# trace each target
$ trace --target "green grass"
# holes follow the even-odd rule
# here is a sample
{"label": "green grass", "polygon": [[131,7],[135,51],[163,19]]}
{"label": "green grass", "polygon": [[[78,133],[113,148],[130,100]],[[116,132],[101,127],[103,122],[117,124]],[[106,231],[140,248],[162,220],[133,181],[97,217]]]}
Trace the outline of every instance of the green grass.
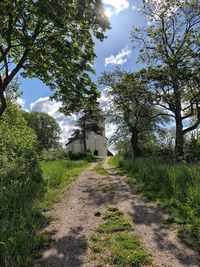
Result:
{"label": "green grass", "polygon": [[151,263],[151,258],[143,249],[140,244],[138,237],[134,234],[132,229],[133,225],[123,215],[116,206],[109,206],[105,215],[102,222],[94,234],[90,237],[89,245],[91,252],[90,260],[95,262],[95,266],[116,266],[120,267],[124,266],[135,266],[137,267],[144,266]]}
{"label": "green grass", "polygon": [[136,185],[137,189],[141,192],[148,198],[158,203],[167,211],[170,216],[170,221],[179,224],[180,234],[187,243],[195,248],[200,248],[200,166],[183,164],[184,165],[172,165],[161,163],[155,163],[155,161],[147,161],[149,160],[139,161],[124,160],[120,157],[115,157],[111,159],[110,164],[114,167],[119,167],[119,170],[126,171],[128,183],[132,185]]}
{"label": "green grass", "polygon": [[65,186],[66,186],[78,177],[78,175],[90,164],[86,161],[82,161],[84,160],[79,161],[63,160],[55,160],[57,161],[42,162],[41,165],[43,171],[43,175],[46,182],[46,192],[43,200],[40,204],[40,207],[44,210],[50,208],[52,204],[59,200],[60,195],[60,191],[62,191]]}

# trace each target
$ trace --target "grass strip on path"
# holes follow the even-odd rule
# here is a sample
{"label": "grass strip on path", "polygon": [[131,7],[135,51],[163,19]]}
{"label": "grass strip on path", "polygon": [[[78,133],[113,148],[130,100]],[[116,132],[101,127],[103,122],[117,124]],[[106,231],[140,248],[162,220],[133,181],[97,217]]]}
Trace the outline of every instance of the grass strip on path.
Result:
{"label": "grass strip on path", "polygon": [[95,172],[103,176],[105,176],[103,177],[107,179],[111,178],[109,173],[105,170],[103,166],[105,158],[104,160],[99,161],[95,168],[94,169]]}
{"label": "grass strip on path", "polygon": [[133,225],[129,220],[124,217],[123,213],[119,211],[117,207],[113,206],[109,206],[105,215],[102,222],[96,231],[91,237],[89,242],[90,254],[90,260],[95,263],[95,267],[114,266],[119,267],[132,266],[139,267],[144,266],[151,263],[151,258],[144,250],[141,246],[138,238],[133,232]]}

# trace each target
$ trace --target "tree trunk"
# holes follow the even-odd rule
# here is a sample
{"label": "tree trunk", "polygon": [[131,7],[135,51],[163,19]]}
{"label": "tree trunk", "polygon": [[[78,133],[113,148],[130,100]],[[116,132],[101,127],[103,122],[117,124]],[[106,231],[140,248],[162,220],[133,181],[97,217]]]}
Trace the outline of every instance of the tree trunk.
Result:
{"label": "tree trunk", "polygon": [[87,149],[86,136],[86,120],[84,117],[83,126],[83,139],[84,149],[84,153],[86,153]]}
{"label": "tree trunk", "polygon": [[140,153],[138,143],[139,139],[138,141],[138,132],[137,130],[133,130],[131,134],[131,143],[133,154],[134,157],[136,158],[140,156]]}
{"label": "tree trunk", "polygon": [[176,160],[180,162],[181,161],[182,161],[184,154],[184,148],[183,150],[184,142],[183,121],[181,114],[182,107],[181,100],[181,90],[178,83],[177,74],[178,67],[176,65],[172,71],[172,75],[173,84],[174,92],[174,101],[175,105],[174,110],[176,126],[176,133],[175,148],[175,152]]}
{"label": "tree trunk", "polygon": [[0,118],[2,116],[5,111],[7,107],[7,105],[3,90],[1,91],[0,92]]}
{"label": "tree trunk", "polygon": [[175,149],[176,159],[177,161],[181,161],[184,154],[184,148],[183,150],[184,142],[184,138],[183,127],[181,115],[177,115],[179,116],[176,116],[176,132]]}

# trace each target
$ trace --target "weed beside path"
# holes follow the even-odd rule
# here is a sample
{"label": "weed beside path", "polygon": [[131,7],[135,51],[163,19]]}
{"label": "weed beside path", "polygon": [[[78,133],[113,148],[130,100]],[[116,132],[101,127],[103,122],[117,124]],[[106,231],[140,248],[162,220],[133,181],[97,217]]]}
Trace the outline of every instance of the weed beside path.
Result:
{"label": "weed beside path", "polygon": [[46,192],[43,200],[40,204],[40,209],[41,207],[44,211],[45,210],[51,207],[53,203],[54,203],[59,200],[61,193],[62,190],[66,188],[66,186],[76,179],[80,174],[85,169],[89,166],[89,162],[82,160],[78,161],[66,160],[54,160],[56,161],[52,161],[42,162],[41,165],[43,171],[43,175],[46,182]]}

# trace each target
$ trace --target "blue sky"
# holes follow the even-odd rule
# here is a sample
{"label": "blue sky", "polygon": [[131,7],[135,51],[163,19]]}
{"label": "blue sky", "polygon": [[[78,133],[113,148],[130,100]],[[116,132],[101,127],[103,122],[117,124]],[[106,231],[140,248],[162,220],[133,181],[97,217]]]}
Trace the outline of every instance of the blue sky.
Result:
{"label": "blue sky", "polygon": [[[94,68],[96,72],[94,79],[96,81],[103,71],[113,71],[117,66],[127,70],[135,70],[140,67],[136,63],[137,55],[137,51],[133,51],[130,37],[132,26],[140,26],[144,24],[144,19],[139,12],[139,10],[142,1],[138,0],[103,0],[105,6],[106,12],[109,16],[112,29],[106,32],[107,39],[102,42],[95,40],[95,51],[97,58],[95,59]],[[63,143],[69,136],[72,129],[76,118],[74,116],[66,118],[56,110],[60,107],[60,103],[49,103],[48,97],[52,94],[48,87],[43,84],[39,79],[24,79],[20,76],[21,89],[23,93],[22,97],[24,104],[24,108],[28,110],[44,111],[56,118],[60,124],[63,131],[64,131],[62,139]]]}

